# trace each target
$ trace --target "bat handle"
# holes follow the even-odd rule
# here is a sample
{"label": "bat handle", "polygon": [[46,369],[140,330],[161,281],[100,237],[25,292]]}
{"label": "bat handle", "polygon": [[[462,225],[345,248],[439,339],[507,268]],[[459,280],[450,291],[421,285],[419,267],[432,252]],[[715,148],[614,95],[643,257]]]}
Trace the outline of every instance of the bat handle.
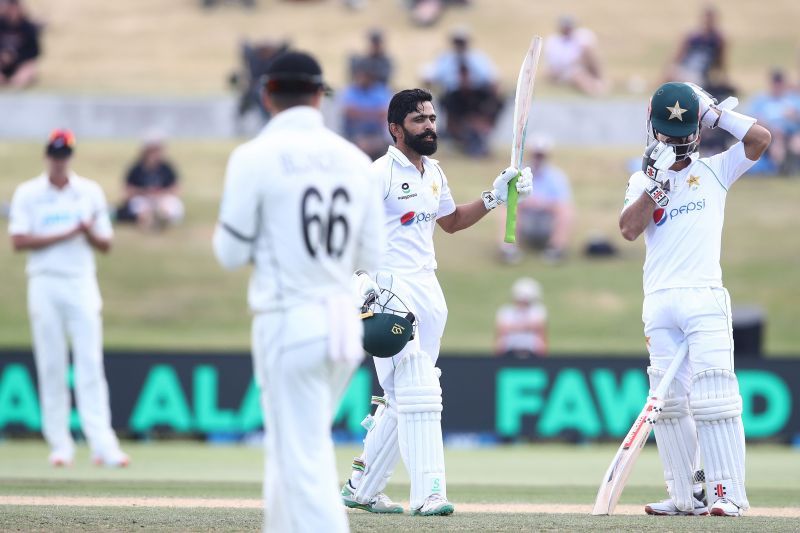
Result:
{"label": "bat handle", "polygon": [[517,215],[518,193],[516,187],[519,175],[519,174],[508,182],[508,193],[507,202],[506,221],[505,236],[504,241],[507,243],[516,243],[516,223]]}

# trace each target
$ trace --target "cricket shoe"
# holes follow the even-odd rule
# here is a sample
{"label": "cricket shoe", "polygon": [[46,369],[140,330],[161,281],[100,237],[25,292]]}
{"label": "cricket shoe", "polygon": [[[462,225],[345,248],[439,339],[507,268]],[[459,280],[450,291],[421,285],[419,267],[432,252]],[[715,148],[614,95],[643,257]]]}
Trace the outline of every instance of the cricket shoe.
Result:
{"label": "cricket shoe", "polygon": [[73,461],[73,454],[59,451],[54,451],[50,453],[48,460],[50,464],[54,467],[67,467],[72,465]]}
{"label": "cricket shoe", "polygon": [[129,466],[131,461],[129,456],[117,448],[108,452],[97,454],[92,457],[92,461],[95,465],[116,468],[124,468]]}
{"label": "cricket shoe", "polygon": [[349,508],[358,509],[373,513],[382,514],[399,514],[403,513],[403,507],[393,502],[388,496],[383,493],[379,493],[371,499],[368,503],[364,504],[359,502],[355,499],[355,490],[351,485],[349,479],[342,488],[341,494],[344,505]]}
{"label": "cricket shoe", "polygon": [[656,503],[652,503],[645,506],[645,511],[648,515],[665,516],[704,516],[710,514],[705,502],[703,492],[694,493],[694,509],[690,511],[679,510],[671,498]]}
{"label": "cricket shoe", "polygon": [[718,498],[710,508],[710,514],[716,516],[740,517],[744,514],[742,509],[732,501],[726,498]]}
{"label": "cricket shoe", "polygon": [[454,506],[445,498],[439,494],[433,494],[428,496],[420,508],[412,510],[412,515],[421,516],[445,516],[453,514],[454,510]]}

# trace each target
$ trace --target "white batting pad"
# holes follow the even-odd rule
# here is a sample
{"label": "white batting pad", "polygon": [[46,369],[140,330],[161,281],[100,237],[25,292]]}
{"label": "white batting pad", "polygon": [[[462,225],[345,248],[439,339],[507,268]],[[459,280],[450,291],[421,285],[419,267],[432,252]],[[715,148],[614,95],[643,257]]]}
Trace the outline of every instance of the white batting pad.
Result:
{"label": "white batting pad", "polygon": [[[670,496],[678,509],[691,512],[694,508],[694,472],[697,468],[698,454],[695,423],[689,412],[689,390],[676,379],[670,385],[664,403],[663,410],[654,427],[658,452],[664,469],[664,475]],[[664,371],[650,366],[647,370],[650,380],[650,394],[652,395],[664,376]]]}
{"label": "white batting pad", "polygon": [[749,508],[745,488],[745,441],[741,417],[742,409],[742,400],[739,392],[738,381],[734,373],[723,369],[715,369],[702,372],[693,376],[690,404],[697,427],[700,448],[704,464],[709,502],[725,497],[744,509]]}
{"label": "white batting pad", "polygon": [[354,461],[354,466],[359,460],[364,471],[358,478],[354,475],[351,481],[356,488],[355,498],[358,502],[366,504],[370,502],[374,496],[383,491],[391,476],[399,458],[398,428],[396,408],[385,399],[385,404],[378,407],[375,414],[371,419],[373,422],[364,439],[364,449],[361,457]]}
{"label": "white batting pad", "polygon": [[439,380],[434,366],[429,356],[422,351],[411,352],[401,360],[395,371],[395,391],[397,403],[399,440],[401,454],[408,470],[411,483],[410,507],[417,510],[429,495],[437,493],[446,498],[445,470],[441,426],[442,401]]}

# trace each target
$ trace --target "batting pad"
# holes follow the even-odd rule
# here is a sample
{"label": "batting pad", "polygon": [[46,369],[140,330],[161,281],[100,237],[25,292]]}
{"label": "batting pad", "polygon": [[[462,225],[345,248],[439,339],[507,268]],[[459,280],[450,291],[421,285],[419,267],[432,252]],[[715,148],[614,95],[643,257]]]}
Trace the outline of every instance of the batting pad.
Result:
{"label": "batting pad", "polygon": [[[689,412],[689,391],[678,379],[673,379],[666,396],[662,412],[654,428],[658,452],[664,469],[664,475],[670,496],[678,509],[691,512],[694,508],[694,472],[698,467],[698,450],[695,423]],[[647,370],[650,381],[650,394],[652,395],[664,376],[664,371],[650,366]]]}
{"label": "batting pad", "polygon": [[743,509],[749,508],[745,490],[745,441],[741,417],[742,409],[742,400],[739,393],[738,380],[733,372],[722,369],[713,369],[696,374],[692,379],[692,388],[690,398],[690,404],[697,427],[700,449],[704,464],[709,501],[712,502],[720,498],[727,498]]}
{"label": "batting pad", "polygon": [[356,485],[355,498],[359,503],[367,504],[379,493],[383,491],[392,474],[400,455],[398,436],[398,426],[396,408],[385,399],[384,404],[378,406],[375,414],[372,418],[373,424],[368,430],[364,440],[364,450],[360,458],[364,467],[363,473],[358,480],[352,478],[352,482]]}
{"label": "batting pad", "polygon": [[425,499],[436,492],[446,498],[445,472],[441,423],[442,402],[440,385],[436,370],[429,356],[425,352],[416,351],[409,354],[402,359],[395,370],[395,391],[397,403],[400,451],[409,473],[411,484],[410,506],[412,510],[421,507]]}

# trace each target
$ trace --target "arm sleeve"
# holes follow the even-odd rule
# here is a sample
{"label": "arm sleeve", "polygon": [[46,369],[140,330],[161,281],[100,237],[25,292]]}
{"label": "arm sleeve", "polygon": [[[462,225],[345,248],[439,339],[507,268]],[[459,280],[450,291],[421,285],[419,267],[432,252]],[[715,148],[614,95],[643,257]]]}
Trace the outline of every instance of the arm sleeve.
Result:
{"label": "arm sleeve", "polygon": [[623,212],[639,198],[645,190],[643,183],[643,180],[648,180],[642,171],[638,171],[631,176],[628,182],[625,194],[623,207],[621,212]]}
{"label": "arm sleeve", "polygon": [[241,151],[237,150],[232,155],[228,163],[218,223],[213,238],[213,247],[217,260],[224,268],[233,269],[243,266],[251,260],[252,248],[258,232],[260,201],[260,195],[257,189],[257,182],[251,174],[247,164],[243,159]]}
{"label": "arm sleeve", "polygon": [[95,218],[92,226],[92,231],[97,237],[110,240],[114,233],[104,192],[100,186],[96,185],[95,191],[93,195],[92,216]]}
{"label": "arm sleeve", "polygon": [[28,207],[25,203],[24,194],[19,186],[13,196],[10,207],[8,231],[9,235],[24,235],[31,234],[33,230],[33,221]]}
{"label": "arm sleeve", "polygon": [[744,149],[744,143],[738,142],[727,150],[704,160],[716,177],[721,186],[727,191],[732,184],[757,162],[747,158]]}
{"label": "arm sleeve", "polygon": [[356,268],[365,270],[373,274],[383,266],[383,257],[386,247],[386,238],[385,215],[383,200],[383,180],[376,173],[367,171],[369,189],[365,199],[367,204],[364,213],[364,219],[361,225],[361,230],[358,238],[355,262]]}
{"label": "arm sleeve", "polygon": [[451,214],[456,210],[456,205],[453,198],[446,178],[441,168],[437,165],[437,169],[439,172],[439,176],[441,179],[439,203],[439,206],[437,214],[437,218],[441,218]]}

